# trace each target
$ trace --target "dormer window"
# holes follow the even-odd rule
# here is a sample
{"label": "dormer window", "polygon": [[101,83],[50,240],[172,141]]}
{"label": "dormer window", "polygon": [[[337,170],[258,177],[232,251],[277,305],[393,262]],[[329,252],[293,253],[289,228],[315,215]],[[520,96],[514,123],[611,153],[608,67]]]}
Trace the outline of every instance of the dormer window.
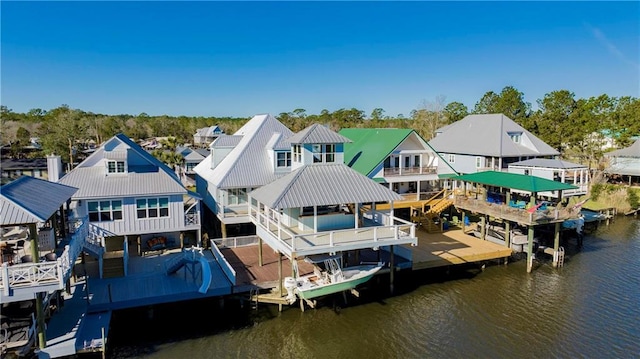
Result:
{"label": "dormer window", "polygon": [[335,144],[315,144],[312,146],[313,160],[314,163],[333,163],[335,160],[335,148],[336,148]]}
{"label": "dormer window", "polygon": [[125,173],[125,162],[123,161],[108,161],[107,164],[107,173],[111,174],[112,173]]}
{"label": "dormer window", "polygon": [[511,139],[514,143],[520,143],[522,134],[522,132],[509,132],[508,134]]}
{"label": "dormer window", "polygon": [[293,146],[293,159],[295,162],[299,162],[302,160],[301,149],[301,145],[297,144],[296,144],[294,145]]}
{"label": "dormer window", "polygon": [[276,157],[277,155],[276,163],[276,167],[279,168],[287,168],[291,167],[291,152],[277,152]]}

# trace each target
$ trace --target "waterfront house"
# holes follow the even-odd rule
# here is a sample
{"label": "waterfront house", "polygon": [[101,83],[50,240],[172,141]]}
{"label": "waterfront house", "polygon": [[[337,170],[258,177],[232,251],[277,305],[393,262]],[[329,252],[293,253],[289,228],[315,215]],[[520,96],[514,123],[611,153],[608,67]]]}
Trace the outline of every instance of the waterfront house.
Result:
{"label": "waterfront house", "polygon": [[64,214],[68,203],[73,195],[79,189],[64,185],[27,176],[23,176],[0,188],[0,224],[2,231],[0,246],[2,253],[0,269],[0,302],[2,306],[2,335],[0,345],[2,357],[8,352],[27,353],[38,336],[40,348],[45,346],[45,315],[51,315],[49,305],[69,283],[76,260],[81,252],[87,236],[87,222],[82,220],[68,221]]}
{"label": "waterfront house", "polygon": [[457,173],[452,168],[416,131],[409,129],[381,128],[368,129],[364,128],[347,128],[338,132],[352,141],[345,144],[345,164],[362,174],[379,183],[385,184],[396,193],[405,194],[408,199],[414,194],[413,198],[419,200],[422,194],[429,194],[440,189],[440,177]]}
{"label": "waterfront house", "polygon": [[561,192],[562,198],[574,196],[581,196],[587,194],[588,190],[589,176],[589,170],[587,166],[573,163],[564,160],[536,158],[517,162],[509,164],[508,168],[508,172],[534,176],[572,185],[578,187],[574,189],[566,189],[562,192],[555,191],[539,192],[538,195],[557,199]]}
{"label": "waterfront house", "polygon": [[528,159],[539,158],[556,158],[560,153],[550,146],[503,114],[474,114],[436,130],[436,136],[428,142],[458,173],[472,173],[490,170],[499,171],[506,171],[509,164]]}
{"label": "waterfront house", "polygon": [[195,173],[194,168],[209,155],[209,149],[203,148],[199,148],[193,149],[186,146],[178,146],[175,151],[183,158],[177,169],[177,171],[182,181],[185,186],[195,186]]}
{"label": "waterfront house", "polygon": [[218,126],[213,126],[197,129],[196,133],[193,136],[193,142],[195,146],[202,147],[207,147],[218,137],[225,132]]}
{"label": "waterfront house", "polygon": [[72,198],[70,206],[77,218],[88,218],[92,231],[97,235],[98,241],[85,244],[85,250],[99,260],[100,276],[127,276],[129,256],[141,256],[151,251],[178,248],[188,243],[193,244],[200,243],[201,234],[200,219],[200,200],[197,194],[186,189],[174,171],[155,158],[123,134],[118,134],[105,142],[102,146],[70,172],[60,179],[59,183],[79,188]]}
{"label": "waterfront house", "polygon": [[238,233],[252,223],[248,214],[247,193],[273,181],[291,171],[291,146],[287,139],[294,134],[289,129],[268,113],[255,116],[232,135],[221,135],[211,143],[210,154],[195,167],[196,190],[203,199],[208,211],[213,214],[212,222],[215,228],[210,230],[226,238],[229,225]]}
{"label": "waterfront house", "polygon": [[640,183],[640,139],[637,139],[631,146],[603,154],[610,161],[604,171],[610,176],[620,176],[621,180],[624,176],[625,181],[630,185],[633,183]]}

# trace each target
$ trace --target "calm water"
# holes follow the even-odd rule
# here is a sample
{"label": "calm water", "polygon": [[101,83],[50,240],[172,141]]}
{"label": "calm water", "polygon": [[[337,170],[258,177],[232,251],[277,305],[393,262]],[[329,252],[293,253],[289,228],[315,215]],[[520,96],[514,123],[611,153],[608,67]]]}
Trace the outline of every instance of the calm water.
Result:
{"label": "calm water", "polygon": [[153,320],[145,313],[131,311],[116,313],[112,325],[109,358],[280,358],[571,358],[640,358],[640,219],[619,216],[609,227],[605,226],[585,237],[583,249],[577,250],[574,241],[566,242],[567,256],[564,268],[554,270],[548,262],[540,262],[531,274],[526,274],[525,261],[489,266],[483,271],[476,268],[459,268],[449,274],[437,271],[414,273],[412,279],[403,273],[404,281],[398,284],[398,296],[389,296],[379,291],[365,290],[359,303],[349,298],[350,305],[344,305],[341,297],[325,302],[321,308],[302,313],[297,305],[278,313],[277,306],[263,305],[256,311],[247,306],[229,304],[221,311],[216,300],[156,310]]}

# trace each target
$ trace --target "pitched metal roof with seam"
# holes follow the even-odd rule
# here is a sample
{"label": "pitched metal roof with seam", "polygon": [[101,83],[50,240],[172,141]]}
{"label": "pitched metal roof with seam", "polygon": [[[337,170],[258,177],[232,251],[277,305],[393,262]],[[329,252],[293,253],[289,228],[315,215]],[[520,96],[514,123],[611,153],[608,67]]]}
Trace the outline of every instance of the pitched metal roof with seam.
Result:
{"label": "pitched metal roof with seam", "polygon": [[45,221],[53,215],[60,207],[64,203],[71,198],[78,189],[76,188],[28,176],[23,176],[1,187],[0,188],[0,225],[15,225],[41,222]]}
{"label": "pitched metal roof with seam", "polygon": [[403,199],[400,195],[343,164],[314,164],[304,166],[288,174],[273,182],[259,188],[251,192],[250,196],[271,208],[289,208],[328,205],[347,203],[389,202]]}
{"label": "pitched metal roof with seam", "polygon": [[509,164],[509,166],[514,165],[519,166],[542,167],[546,168],[563,169],[588,168],[587,166],[566,161],[557,159],[553,159],[535,158],[537,159],[532,159],[516,162]]}
{"label": "pitched metal roof with seam", "polygon": [[288,141],[293,144],[326,144],[347,143],[351,142],[351,140],[327,128],[327,127],[318,123],[311,125],[299,132],[289,138]]}
{"label": "pitched metal roof with seam", "polygon": [[631,146],[621,149],[612,151],[604,154],[604,156],[609,157],[640,157],[640,139],[637,139]]}
{"label": "pitched metal roof with seam", "polygon": [[466,174],[454,177],[452,179],[498,187],[514,189],[525,191],[533,193],[538,192],[562,190],[574,189],[578,189],[578,187],[568,184],[550,180],[535,176],[525,175],[505,172],[493,171],[485,171],[470,174]]}

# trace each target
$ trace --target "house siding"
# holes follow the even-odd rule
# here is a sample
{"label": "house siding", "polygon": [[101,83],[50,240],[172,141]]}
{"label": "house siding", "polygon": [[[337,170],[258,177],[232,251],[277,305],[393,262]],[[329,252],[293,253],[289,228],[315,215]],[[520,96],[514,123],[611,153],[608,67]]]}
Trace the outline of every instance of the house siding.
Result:
{"label": "house siding", "polygon": [[[100,200],[123,200],[122,209],[122,220],[103,222],[92,222],[90,223],[116,235],[129,235],[170,231],[192,229],[185,226],[184,212],[184,208],[182,195],[172,195],[164,196],[160,195],[151,197],[147,196],[142,197],[114,198],[105,198]],[[146,219],[138,219],[136,212],[136,199],[143,198],[159,198],[161,197],[169,197],[169,216],[165,217]],[[88,215],[88,200],[83,200],[80,205],[76,205],[75,209],[78,216],[82,218]],[[98,200],[90,200],[92,202]]]}

